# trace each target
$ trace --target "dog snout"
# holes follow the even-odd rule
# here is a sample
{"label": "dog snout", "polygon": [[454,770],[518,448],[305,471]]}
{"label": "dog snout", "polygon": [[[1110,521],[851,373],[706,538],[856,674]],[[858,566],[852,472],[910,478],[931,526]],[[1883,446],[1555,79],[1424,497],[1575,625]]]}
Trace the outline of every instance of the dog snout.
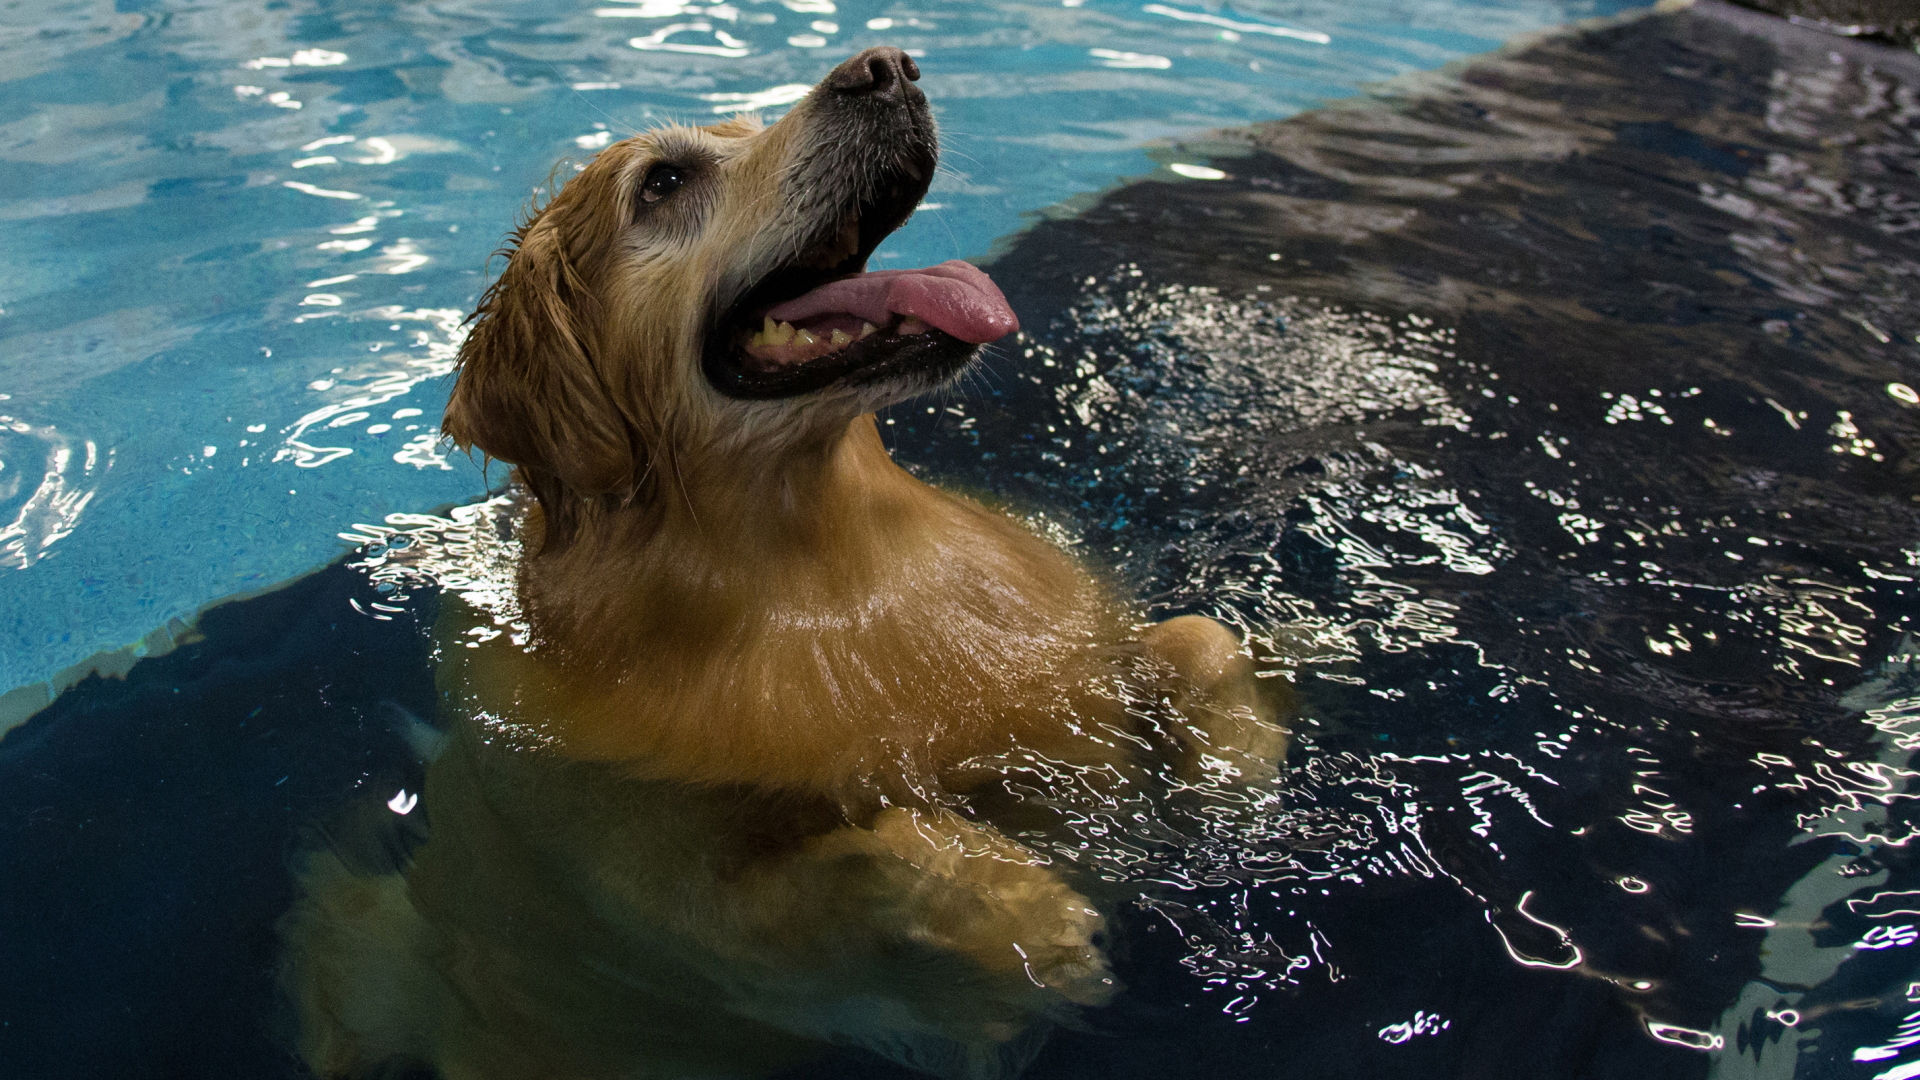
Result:
{"label": "dog snout", "polygon": [[920,72],[912,57],[896,47],[882,46],[865,50],[848,59],[832,71],[825,80],[826,86],[835,92],[852,97],[871,97],[887,100],[905,96],[909,91],[908,83],[919,80]]}

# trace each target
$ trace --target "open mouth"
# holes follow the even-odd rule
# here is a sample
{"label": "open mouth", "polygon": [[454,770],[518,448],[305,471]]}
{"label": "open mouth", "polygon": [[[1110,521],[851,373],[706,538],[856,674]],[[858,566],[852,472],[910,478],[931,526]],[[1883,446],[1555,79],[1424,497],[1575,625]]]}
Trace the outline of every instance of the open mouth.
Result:
{"label": "open mouth", "polygon": [[798,395],[836,384],[860,386],[914,375],[931,386],[951,376],[972,360],[979,347],[1017,329],[1017,320],[998,289],[983,271],[958,260],[922,269],[866,272],[866,263],[877,245],[906,221],[926,191],[934,165],[930,154],[901,164],[790,261],[764,276],[719,316],[707,336],[704,365],[709,380],[722,392],[735,398],[768,399]]}

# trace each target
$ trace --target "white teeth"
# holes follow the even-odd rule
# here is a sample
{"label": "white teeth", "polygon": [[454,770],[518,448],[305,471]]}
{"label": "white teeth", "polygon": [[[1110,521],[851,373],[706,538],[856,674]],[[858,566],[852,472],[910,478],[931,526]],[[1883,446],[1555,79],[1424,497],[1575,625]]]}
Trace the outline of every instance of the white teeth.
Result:
{"label": "white teeth", "polygon": [[762,328],[748,339],[747,346],[751,348],[812,347],[824,342],[836,349],[866,338],[879,331],[873,323],[863,322],[857,335],[842,329],[835,329],[818,335],[806,329],[797,329],[789,322],[777,322],[765,316]]}
{"label": "white teeth", "polygon": [[914,316],[906,316],[900,324],[897,331],[902,337],[927,333],[931,328],[929,324]]}
{"label": "white teeth", "polygon": [[776,324],[769,316],[763,319],[763,328],[749,339],[748,346],[783,346],[792,342],[796,335],[796,329],[789,323],[783,322]]}

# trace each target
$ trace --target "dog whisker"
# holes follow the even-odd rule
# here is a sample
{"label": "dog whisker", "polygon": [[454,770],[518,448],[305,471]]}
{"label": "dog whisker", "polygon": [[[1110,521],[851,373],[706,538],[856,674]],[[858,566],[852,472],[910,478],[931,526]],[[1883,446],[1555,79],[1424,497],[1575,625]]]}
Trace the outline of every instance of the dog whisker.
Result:
{"label": "dog whisker", "polygon": [[673,455],[669,460],[673,468],[673,472],[691,518],[697,531],[700,527],[699,518],[680,468],[678,457]]}
{"label": "dog whisker", "polygon": [[942,159],[959,158],[976,166],[980,164],[979,160],[967,152],[950,147],[942,146]]}
{"label": "dog whisker", "polygon": [[554,62],[546,61],[547,65],[557,81],[566,84],[573,95],[606,120],[610,129],[615,129],[621,132],[623,138],[635,136],[642,133],[641,129],[634,128],[622,121],[572,86],[572,80],[565,77]]}

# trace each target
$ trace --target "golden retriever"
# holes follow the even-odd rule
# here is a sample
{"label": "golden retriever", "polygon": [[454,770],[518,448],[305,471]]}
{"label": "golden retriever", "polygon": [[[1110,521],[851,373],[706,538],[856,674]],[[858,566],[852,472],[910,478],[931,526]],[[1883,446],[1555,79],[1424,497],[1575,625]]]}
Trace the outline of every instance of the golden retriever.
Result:
{"label": "golden retriever", "polygon": [[[372,873],[329,850],[307,859],[301,901],[282,925],[302,1056],[320,1076],[361,1075],[409,1062],[447,1079],[764,1076],[838,1043],[944,1077],[994,1077],[1018,1071],[1052,1023],[1114,995],[1098,906],[1056,865],[1008,836],[972,796],[1004,782],[1016,759],[1077,762],[1102,783],[1146,783],[1156,754],[1185,770],[1259,771],[1285,750],[1234,634],[1198,616],[1142,628],[1090,572],[1006,514],[923,484],[891,462],[872,412],[948,383],[1016,320],[991,280],[964,264],[864,274],[869,254],[916,209],[936,167],[936,130],[911,57],[880,47],[842,63],[781,121],[663,128],[611,145],[520,228],[503,273],[479,304],[442,429],[459,444],[513,464],[530,495],[518,587],[529,643],[466,634],[488,620],[447,597],[439,623],[439,680],[449,729],[426,777],[430,836],[396,872]],[[1121,704],[1125,686],[1162,702],[1169,723],[1147,722]]]}

